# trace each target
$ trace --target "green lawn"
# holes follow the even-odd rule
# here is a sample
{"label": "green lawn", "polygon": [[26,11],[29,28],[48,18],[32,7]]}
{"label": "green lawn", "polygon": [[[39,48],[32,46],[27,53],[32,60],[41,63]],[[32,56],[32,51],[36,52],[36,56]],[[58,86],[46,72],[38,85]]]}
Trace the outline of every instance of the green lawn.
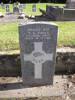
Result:
{"label": "green lawn", "polygon": [[0,50],[4,50],[17,49],[19,48],[18,41],[18,24],[16,23],[8,23],[10,24],[4,23],[6,24],[2,23],[4,24],[0,24],[0,28],[1,26],[0,31]]}
{"label": "green lawn", "polygon": [[[12,23],[0,23],[0,28],[1,26],[0,31],[0,51],[3,50],[12,50],[17,49],[15,50],[19,49],[19,45],[18,32],[18,23],[16,22]],[[58,42],[58,47],[61,46],[61,47],[64,46],[71,46],[75,47],[75,22],[71,22],[73,21],[69,22],[56,22],[56,23],[59,27]],[[24,10],[25,14],[28,15],[32,15],[30,14],[34,15],[38,15],[42,13],[39,12],[39,8],[41,8],[45,10],[46,8],[46,3],[42,4],[38,3],[39,4],[36,4],[37,11],[36,12],[32,12],[32,4],[26,4],[26,10]],[[48,3],[48,5],[49,5],[58,6],[56,5],[60,6],[64,6],[64,4],[54,4]],[[0,12],[1,12],[5,13],[5,8],[2,12],[2,10],[0,5]],[[10,9],[12,13],[12,5],[10,5]]]}
{"label": "green lawn", "polygon": [[[6,24],[0,24],[0,28],[1,26],[0,31],[0,51],[3,50],[12,50],[17,49],[15,50],[19,49],[19,45],[18,32],[18,23],[8,23],[10,24],[4,23]],[[58,43],[58,46],[73,46],[74,48],[75,44],[75,22],[56,22],[59,27]]]}
{"label": "green lawn", "polygon": [[56,22],[59,27],[59,31],[58,40],[58,46],[70,46],[75,47],[75,21],[71,22]]}
{"label": "green lawn", "polygon": [[[36,12],[32,12],[32,5],[34,4],[26,4],[26,9],[23,9],[23,13],[24,11],[26,15],[37,15],[41,14],[39,10],[39,8],[43,8],[41,9],[46,10],[46,5],[47,3],[37,3],[36,6]],[[64,4],[60,4],[48,3],[49,4],[47,5],[58,6],[64,6]],[[0,5],[0,12],[6,13],[5,12],[7,11],[4,9],[2,10]],[[10,4],[10,11],[12,12],[13,11],[12,6],[12,4]]]}

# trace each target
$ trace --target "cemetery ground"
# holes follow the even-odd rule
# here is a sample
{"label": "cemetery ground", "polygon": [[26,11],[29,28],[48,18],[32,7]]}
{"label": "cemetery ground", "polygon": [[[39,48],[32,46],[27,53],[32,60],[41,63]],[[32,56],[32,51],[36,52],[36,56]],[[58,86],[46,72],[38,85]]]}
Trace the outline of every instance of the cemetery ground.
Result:
{"label": "cemetery ground", "polygon": [[[5,17],[4,19],[0,19],[0,28],[1,26],[0,31],[0,38],[1,36],[0,41],[0,51],[7,50],[16,50],[14,49],[18,50],[19,48],[18,32],[18,24],[17,20],[13,19],[16,17],[12,18],[14,17],[7,17],[9,16]],[[68,22],[70,21],[61,22],[53,21],[58,25],[59,29],[58,42],[58,47],[75,47],[75,21],[72,21]],[[26,13],[24,14],[28,16],[33,15],[41,15],[40,10],[39,12],[39,8],[41,8],[45,10],[46,9],[46,5],[47,3],[41,4],[43,3],[40,3],[36,4],[36,12],[32,12],[32,5],[34,4],[26,4],[26,9],[22,9],[25,11],[22,11]],[[48,2],[48,5],[57,6],[66,6],[63,4],[51,4],[51,3],[49,4]],[[0,5],[0,12],[1,12],[5,13],[5,9],[2,10]],[[10,3],[10,10],[12,13],[12,6]]]}
{"label": "cemetery ground", "polygon": [[[0,77],[0,100],[3,98],[6,98],[2,100],[23,100],[23,99],[28,100],[75,100],[75,75],[70,75],[72,74],[66,73],[69,75],[62,75],[64,74],[56,75],[54,77],[54,81],[53,86],[48,86],[36,87],[30,88],[32,87],[24,87],[22,83],[22,78],[19,76],[16,77]],[[11,18],[10,22],[0,22],[0,53],[2,52],[5,54],[0,54],[4,56],[1,56],[4,57],[6,56],[6,61],[2,58],[1,58],[4,65],[2,67],[4,66],[4,68],[13,76],[12,73],[13,72],[17,74],[18,75],[20,75],[20,67],[19,69],[18,65],[20,66],[19,62],[20,56],[19,58],[19,53],[15,52],[18,50],[19,50],[19,41],[18,36],[19,38],[18,29],[18,22],[14,21],[13,23]],[[61,22],[54,21],[54,23],[56,23],[58,25],[59,29],[58,39],[57,48],[61,48],[68,47],[73,48],[74,50],[73,52],[70,50],[72,53],[69,54],[69,51],[67,54],[68,55],[74,54],[73,55],[72,59],[74,56],[75,46],[75,22],[73,21],[67,22],[69,21]],[[72,65],[69,61],[71,60],[74,67],[75,61],[74,61],[71,59],[65,60],[68,58],[64,59],[66,54],[67,53],[64,53],[63,62],[62,60],[63,65],[61,66],[65,67],[64,66],[68,67],[69,65],[72,66]],[[35,13],[31,11],[32,4],[26,9],[26,15],[30,15],[30,14],[34,15],[38,15],[41,14],[38,9]],[[42,5],[43,4],[40,4],[40,8],[46,9],[45,8],[46,4]],[[8,66],[11,66],[12,63],[12,66],[17,67],[14,69],[11,67],[7,67]],[[61,54],[59,51],[59,55],[61,55],[61,59],[63,54],[61,50]],[[61,60],[59,59],[58,58],[59,62],[57,63],[61,63]],[[39,3],[38,5],[37,3],[37,8],[39,8]],[[11,7],[11,12],[12,10],[12,5],[10,5]],[[16,62],[18,62],[18,64],[13,64]],[[11,64],[10,65],[10,60],[12,60]],[[12,51],[12,49],[15,53],[15,55]],[[13,53],[9,53],[8,55],[8,52],[12,52]],[[18,68],[19,72],[16,71]],[[6,74],[9,74],[5,72],[3,72]],[[5,13],[5,9],[3,12]],[[5,65],[7,64],[7,66],[5,66]],[[0,69],[3,70],[5,70],[4,69]],[[61,6],[63,5],[62,3]],[[17,53],[17,58],[16,56]],[[54,5],[53,3],[52,5]],[[6,52],[4,52],[5,50]],[[66,64],[68,63],[68,65]],[[7,55],[6,53],[7,52]],[[12,57],[14,58],[11,58]],[[66,62],[67,60],[67,63]],[[8,71],[7,69],[8,68]],[[40,98],[37,98],[38,97]]]}
{"label": "cemetery ground", "polygon": [[[14,23],[0,23],[0,28],[1,26],[0,31],[0,51],[7,50],[18,50],[19,48],[19,43],[18,36],[19,38],[18,33],[18,23],[16,22],[12,22]],[[55,22],[59,27],[58,42],[58,47],[75,47],[75,22]]]}
{"label": "cemetery ground", "polygon": [[[26,15],[32,15],[30,14],[35,15],[40,15],[41,14],[39,10],[39,8],[44,9],[42,10],[46,10],[46,5],[47,3],[37,3],[36,6],[36,12],[32,12],[32,5],[34,4],[26,4],[26,9],[23,9],[23,13],[24,11]],[[66,6],[64,4],[60,4],[48,3],[49,4],[47,5],[58,6]],[[5,14],[6,11],[5,8],[3,10],[0,5],[0,12],[3,12]],[[8,4],[10,5],[10,12],[14,11],[13,10],[13,5],[12,4]]]}
{"label": "cemetery ground", "polygon": [[[18,23],[16,22],[12,22],[14,23],[0,23],[0,51],[9,51],[12,53],[8,54],[6,53],[1,55],[5,56],[6,54],[6,57],[4,57],[6,60],[4,62],[5,65],[4,65],[1,67],[5,66],[7,63],[7,68],[1,70],[4,70],[8,68],[8,71],[11,76],[11,77],[0,77],[0,96],[1,100],[3,99],[1,98],[6,98],[3,100],[9,100],[7,99],[14,100],[24,100],[22,99],[29,100],[69,100],[74,100],[75,98],[75,75],[72,74],[72,75],[68,73],[68,75],[55,75],[54,77],[54,81],[53,86],[48,86],[36,87],[30,88],[32,87],[24,87],[22,83],[22,78],[17,76],[18,77],[12,77],[12,76],[13,71],[16,76],[16,74],[19,75],[20,73],[20,64],[19,53],[16,52],[16,50],[19,50],[19,46],[18,33]],[[58,45],[58,47],[75,47],[75,22],[56,22],[59,27]],[[67,65],[67,67],[65,67],[66,69],[69,65],[72,66],[71,62],[70,64],[69,62],[68,65],[66,63],[62,62],[64,64],[62,64],[63,68],[65,66]],[[62,51],[61,53],[58,53],[62,56],[63,55]],[[64,52],[64,59],[66,54]],[[3,58],[3,56],[1,59],[3,63]],[[7,74],[5,70],[3,73]],[[12,49],[15,52],[14,54],[12,51]],[[70,54],[68,53],[67,55],[71,55],[71,52]],[[74,63],[72,59],[70,60]],[[72,54],[73,52],[71,50]],[[59,61],[60,62],[61,64],[61,61]],[[16,56],[17,54],[17,58]],[[12,63],[12,67],[11,65]],[[14,65],[14,69],[13,67]]]}

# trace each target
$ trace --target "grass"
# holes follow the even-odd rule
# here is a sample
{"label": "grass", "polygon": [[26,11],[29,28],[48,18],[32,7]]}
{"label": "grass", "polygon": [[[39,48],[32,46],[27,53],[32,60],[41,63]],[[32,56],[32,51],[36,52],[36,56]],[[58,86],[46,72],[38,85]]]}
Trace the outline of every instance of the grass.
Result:
{"label": "grass", "polygon": [[4,24],[0,24],[0,28],[1,26],[0,31],[0,50],[7,50],[18,49],[19,47],[18,43],[19,45],[18,41],[19,43],[18,38],[18,24],[16,23],[10,23],[12,24],[8,23],[9,24],[5,23],[6,24],[2,23]]}
{"label": "grass", "polygon": [[56,22],[59,28],[58,42],[58,46],[70,46],[75,47],[75,22]]}
{"label": "grass", "polygon": [[[16,22],[12,23],[0,23],[0,28],[1,26],[0,31],[0,51],[3,50],[3,51],[6,50],[13,50],[17,49],[15,50],[19,49],[19,41],[18,36],[19,38],[18,33],[18,23]],[[75,22],[71,22],[73,21],[69,22],[56,22],[56,23],[59,27],[58,43],[57,45],[62,47],[63,46],[70,46],[75,47]],[[46,10],[46,3],[42,4],[38,3],[37,5],[36,3],[36,12],[32,12],[32,5],[34,4],[26,4],[26,9],[24,11],[26,15],[38,15],[42,13],[39,12],[39,8],[41,8],[45,10]],[[48,5],[59,6],[64,6],[64,4],[54,4],[48,3]],[[3,10],[1,9],[1,5],[0,7],[0,12],[1,12],[5,13],[5,9]],[[10,10],[12,13],[12,6],[10,3]]]}
{"label": "grass", "polygon": [[[18,32],[18,23],[17,22],[15,23],[7,23],[3,24],[5,23],[1,24],[0,25],[1,28],[0,29],[0,51],[3,50],[13,50],[17,49],[15,50],[19,49],[19,45]],[[59,27],[58,43],[57,45],[62,47],[63,46],[71,46],[75,47],[75,22],[56,22]]]}
{"label": "grass", "polygon": [[[37,3],[36,6],[36,12],[32,12],[32,5],[34,4],[26,4],[26,9],[23,9],[23,13],[24,11],[26,15],[40,15],[41,14],[39,10],[39,8],[43,8],[41,9],[46,10],[46,5],[47,3]],[[49,4],[47,5],[58,6],[64,6],[64,4],[60,4],[48,3]],[[0,5],[0,12],[6,13],[5,12],[7,11],[4,9],[2,10]],[[11,3],[10,5],[10,10],[12,13],[13,9],[11,8],[13,8]]]}

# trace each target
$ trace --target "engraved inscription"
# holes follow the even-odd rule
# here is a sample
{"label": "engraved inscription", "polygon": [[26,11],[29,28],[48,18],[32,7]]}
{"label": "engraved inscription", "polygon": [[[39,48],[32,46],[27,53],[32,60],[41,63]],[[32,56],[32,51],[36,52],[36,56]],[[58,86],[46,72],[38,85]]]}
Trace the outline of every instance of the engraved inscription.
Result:
{"label": "engraved inscription", "polygon": [[36,40],[40,39],[41,36],[41,40],[48,39],[46,40],[51,39],[49,28],[43,28],[41,32],[41,28],[36,29],[32,29],[30,28],[28,29],[27,30],[27,34],[25,34],[25,39],[27,40],[31,40],[36,39]]}

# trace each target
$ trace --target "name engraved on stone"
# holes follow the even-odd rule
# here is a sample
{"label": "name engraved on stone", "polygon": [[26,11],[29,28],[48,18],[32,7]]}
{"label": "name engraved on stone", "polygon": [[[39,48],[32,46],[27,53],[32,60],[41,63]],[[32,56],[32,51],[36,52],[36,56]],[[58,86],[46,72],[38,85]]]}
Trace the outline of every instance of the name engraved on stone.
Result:
{"label": "name engraved on stone", "polygon": [[53,61],[53,53],[46,54],[42,49],[42,44],[44,43],[40,42],[34,42],[34,51],[30,54],[24,54],[24,61],[31,61],[34,65],[35,63],[34,70],[34,78],[37,79],[41,79],[42,77],[42,65],[45,61],[49,60],[47,61]]}
{"label": "name engraved on stone", "polygon": [[21,66],[23,81],[24,85],[38,86],[45,85],[49,85],[47,84],[52,85],[53,83],[53,78],[55,69],[55,65],[56,49],[57,40],[58,26],[56,24],[48,22],[27,22],[22,24],[20,24],[19,29],[19,37],[20,45],[20,49],[21,53],[20,51],[21,62],[22,68]]}
{"label": "name engraved on stone", "polygon": [[[25,39],[28,40],[32,39],[33,41],[34,38],[37,39],[41,38],[41,40],[47,39],[51,39],[50,32],[49,33],[49,28],[44,28],[41,32],[41,29],[39,28],[37,29],[35,29],[31,30],[33,29],[28,29],[27,32],[26,36],[25,34]],[[52,28],[52,30],[53,30],[53,29]]]}

